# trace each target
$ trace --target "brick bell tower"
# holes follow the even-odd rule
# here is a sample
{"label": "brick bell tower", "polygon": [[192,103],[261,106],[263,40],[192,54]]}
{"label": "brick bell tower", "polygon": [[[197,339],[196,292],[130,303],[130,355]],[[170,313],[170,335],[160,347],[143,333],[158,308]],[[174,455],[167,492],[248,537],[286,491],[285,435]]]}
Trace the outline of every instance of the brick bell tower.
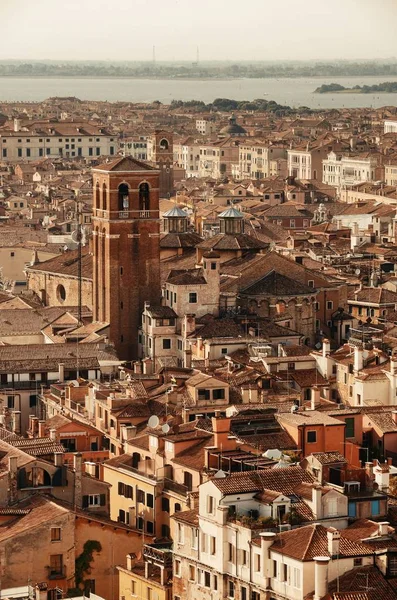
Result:
{"label": "brick bell tower", "polygon": [[114,345],[121,360],[134,360],[137,356],[138,332],[145,300],[153,304],[160,303],[159,216],[159,170],[129,157],[122,157],[93,169],[93,303],[94,320],[110,324],[110,340]]}
{"label": "brick bell tower", "polygon": [[156,130],[152,136],[152,159],[160,171],[160,197],[165,198],[170,198],[174,190],[173,160],[173,133],[163,130]]}

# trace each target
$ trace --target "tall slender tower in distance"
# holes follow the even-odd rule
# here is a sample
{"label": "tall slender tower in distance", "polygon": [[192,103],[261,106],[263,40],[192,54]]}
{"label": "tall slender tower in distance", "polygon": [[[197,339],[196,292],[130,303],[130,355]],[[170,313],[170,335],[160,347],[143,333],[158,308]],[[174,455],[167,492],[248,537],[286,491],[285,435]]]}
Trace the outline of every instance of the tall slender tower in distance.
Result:
{"label": "tall slender tower in distance", "polygon": [[93,302],[94,321],[109,322],[109,339],[114,345],[121,360],[133,360],[137,357],[138,331],[145,300],[157,305],[160,300],[159,203],[159,170],[129,157],[120,157],[112,161],[101,165],[93,169]]}

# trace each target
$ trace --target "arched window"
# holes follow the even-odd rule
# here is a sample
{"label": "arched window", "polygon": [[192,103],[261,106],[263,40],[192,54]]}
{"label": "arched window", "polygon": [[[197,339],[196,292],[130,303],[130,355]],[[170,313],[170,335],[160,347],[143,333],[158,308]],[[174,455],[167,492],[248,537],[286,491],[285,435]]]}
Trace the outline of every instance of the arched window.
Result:
{"label": "arched window", "polygon": [[167,139],[164,138],[160,141],[159,146],[161,150],[168,150],[169,148],[169,143]]}
{"label": "arched window", "polygon": [[100,189],[99,182],[97,182],[95,189],[95,208],[98,209],[102,209],[101,203],[100,200]]}
{"label": "arched window", "polygon": [[107,210],[107,188],[105,183],[103,183],[102,190],[102,208],[103,210]]}
{"label": "arched window", "polygon": [[150,200],[150,196],[149,185],[146,183],[141,183],[139,187],[139,210],[149,210]]}
{"label": "arched window", "polygon": [[51,477],[48,472],[43,469],[39,467],[32,467],[32,469],[26,471],[25,480],[25,487],[47,487],[51,486]]}
{"label": "arched window", "polygon": [[129,209],[129,188],[127,184],[123,183],[119,185],[118,190],[118,210],[121,211],[128,211]]}

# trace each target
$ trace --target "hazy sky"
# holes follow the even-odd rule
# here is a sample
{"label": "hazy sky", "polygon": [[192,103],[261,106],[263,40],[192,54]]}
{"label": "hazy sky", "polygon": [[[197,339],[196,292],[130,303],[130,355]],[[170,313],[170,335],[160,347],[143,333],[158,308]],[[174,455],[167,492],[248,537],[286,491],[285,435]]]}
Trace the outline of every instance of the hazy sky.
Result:
{"label": "hazy sky", "polygon": [[397,0],[149,0],[10,0],[0,0],[1,22],[0,59],[71,59],[150,60],[155,44],[157,60],[195,59],[197,44],[200,50],[200,59],[265,60],[283,59],[382,58],[397,55],[395,31],[397,20]]}

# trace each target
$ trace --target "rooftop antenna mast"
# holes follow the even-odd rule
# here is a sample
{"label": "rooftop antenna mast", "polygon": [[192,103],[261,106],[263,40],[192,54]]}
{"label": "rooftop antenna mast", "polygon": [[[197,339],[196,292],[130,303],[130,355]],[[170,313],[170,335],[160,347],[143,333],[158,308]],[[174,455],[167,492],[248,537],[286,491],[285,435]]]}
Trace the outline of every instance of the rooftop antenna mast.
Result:
{"label": "rooftop antenna mast", "polygon": [[198,66],[199,63],[199,46],[197,46],[196,51],[196,62]]}
{"label": "rooftop antenna mast", "polygon": [[156,64],[156,54],[155,45],[153,45],[152,52],[152,60],[153,64]]}

